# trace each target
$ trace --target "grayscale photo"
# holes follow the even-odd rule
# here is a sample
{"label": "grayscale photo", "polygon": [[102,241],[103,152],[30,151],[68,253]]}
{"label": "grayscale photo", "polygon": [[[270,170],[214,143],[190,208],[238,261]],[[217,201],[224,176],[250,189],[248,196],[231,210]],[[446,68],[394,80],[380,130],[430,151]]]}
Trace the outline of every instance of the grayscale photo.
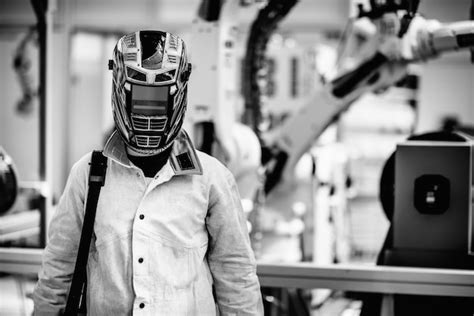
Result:
{"label": "grayscale photo", "polygon": [[0,316],[449,316],[474,316],[474,0],[1,0],[0,13]]}

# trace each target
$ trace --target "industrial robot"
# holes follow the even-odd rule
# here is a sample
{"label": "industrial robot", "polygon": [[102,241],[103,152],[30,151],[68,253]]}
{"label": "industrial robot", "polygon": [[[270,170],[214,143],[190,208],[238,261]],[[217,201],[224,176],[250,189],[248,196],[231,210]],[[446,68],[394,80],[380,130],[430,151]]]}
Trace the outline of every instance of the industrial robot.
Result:
{"label": "industrial robot", "polygon": [[[239,25],[231,14],[245,9],[243,2],[229,1],[216,1],[213,6],[210,1],[203,1],[195,27],[197,31],[193,36],[191,45],[194,52],[195,79],[199,84],[190,89],[189,121],[195,141],[201,149],[220,158],[234,173],[244,196],[251,198],[258,196],[259,181],[263,181],[263,193],[268,197],[275,188],[293,181],[295,166],[301,158],[313,145],[327,127],[349,108],[352,103],[367,92],[379,91],[398,83],[407,76],[409,65],[437,57],[445,52],[467,49],[473,46],[474,22],[470,21],[443,24],[435,20],[428,20],[416,14],[419,1],[370,1],[369,8],[360,6],[355,31],[367,30],[367,41],[350,63],[338,67],[336,75],[314,91],[309,102],[274,129],[262,131],[259,98],[261,94],[258,82],[258,71],[262,66],[268,39],[279,23],[297,2],[295,1],[270,1],[259,11],[247,37],[247,47],[242,74],[245,103],[243,113],[236,100],[236,44]],[[205,66],[198,64],[204,60]],[[208,87],[217,87],[210,91]],[[200,46],[202,51],[195,51]]]}
{"label": "industrial robot", "polygon": [[382,89],[393,85],[406,76],[408,65],[437,57],[444,52],[470,48],[474,43],[474,22],[466,21],[449,24],[442,24],[437,21],[425,19],[419,16],[413,15],[410,25],[402,36],[398,35],[402,32],[403,20],[398,18],[398,8],[391,10],[385,7],[385,12],[373,21],[377,33],[373,34],[376,40],[371,56],[347,72],[326,83],[321,89],[315,91],[310,101],[296,113],[285,121],[280,127],[267,133],[264,137],[264,143],[270,151],[268,161],[274,160],[274,166],[268,173],[264,191],[269,192],[279,183],[291,178],[295,166],[301,157],[328,126],[356,100],[365,93]]}
{"label": "industrial robot", "polygon": [[258,181],[256,171],[260,165],[260,143],[251,128],[241,123],[239,119],[238,78],[238,48],[243,45],[241,37],[239,17],[255,14],[259,5],[263,1],[203,0],[193,24],[192,32],[188,42],[191,54],[190,58],[193,65],[193,74],[188,92],[188,110],[184,125],[192,138],[198,149],[216,157],[232,171],[238,182],[240,191],[243,197],[251,196]]}
{"label": "industrial robot", "polygon": [[[235,13],[246,9],[250,2],[209,0],[202,2],[190,42],[194,62],[193,71],[194,81],[190,88],[190,101],[186,125],[201,150],[213,154],[213,146],[221,147],[220,153],[216,153],[229,168],[237,171],[251,165],[255,166],[257,158],[261,157],[259,148],[263,148],[263,165],[267,166],[265,192],[269,192],[278,184],[291,178],[295,165],[325,129],[358,98],[368,92],[376,91],[394,85],[407,74],[408,65],[434,58],[445,52],[472,48],[473,44],[474,22],[470,21],[443,24],[435,20],[428,20],[416,14],[417,1],[372,1],[372,8],[365,10],[361,6],[358,18],[374,27],[370,41],[358,57],[359,63],[347,69],[340,69],[343,73],[329,81],[312,93],[310,101],[276,128],[262,133],[258,127],[258,113],[254,110],[251,120],[256,124],[245,122],[245,118],[250,116],[247,108],[242,111],[237,100],[237,46],[239,24]],[[265,27],[258,17],[254,22],[261,30],[260,38],[250,31],[247,37],[249,42],[267,41],[277,24],[296,2],[283,6],[284,1],[270,1],[259,13],[271,6],[273,10],[268,10],[267,15],[277,16],[272,20],[267,19],[271,27]],[[262,52],[252,53],[246,52],[245,64],[256,63],[252,58],[261,58]],[[250,81],[246,75],[248,69],[256,73],[258,65],[244,65],[242,81]],[[244,95],[253,92],[243,86]],[[253,51],[266,49],[261,45]],[[259,88],[255,86],[248,88],[255,90]],[[243,115],[244,119],[240,120],[239,115]],[[286,10],[283,15],[280,10]]]}

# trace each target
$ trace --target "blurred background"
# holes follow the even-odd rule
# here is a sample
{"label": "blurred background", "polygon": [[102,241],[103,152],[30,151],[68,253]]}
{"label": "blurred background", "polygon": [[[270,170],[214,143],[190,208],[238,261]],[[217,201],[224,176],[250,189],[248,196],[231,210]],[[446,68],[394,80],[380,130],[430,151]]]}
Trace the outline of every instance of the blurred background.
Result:
{"label": "blurred background", "polygon": [[[249,119],[248,69],[252,27],[260,11],[272,1],[234,1],[236,9],[232,14],[224,9],[231,1],[224,2],[221,19],[204,23],[198,13],[202,2],[195,0],[73,0],[51,1],[41,12],[42,1],[2,0],[0,5],[0,155],[4,161],[2,208],[0,216],[0,243],[4,264],[0,270],[0,315],[30,315],[32,310],[31,292],[36,280],[35,271],[28,262],[37,262],[46,241],[47,224],[64,187],[70,168],[78,159],[91,150],[101,149],[114,127],[111,109],[111,73],[107,66],[117,40],[124,34],[143,29],[161,29],[177,34],[188,44],[193,71],[190,80],[187,125],[194,136],[194,124],[205,121],[195,108],[206,101],[218,104],[223,97],[227,105],[216,112],[213,120],[236,120],[255,130],[255,117]],[[397,85],[381,91],[369,91],[351,102],[347,110],[335,112],[337,119],[321,122],[324,127],[305,149],[291,173],[291,181],[278,180],[273,190],[265,190],[265,168],[257,168],[248,175],[227,160],[239,183],[253,247],[259,262],[337,264],[375,265],[391,223],[380,200],[382,171],[397,145],[412,135],[435,131],[469,130],[474,124],[474,72],[469,49],[445,54],[408,66],[412,85]],[[258,139],[271,138],[273,128],[304,107],[316,102],[313,94],[344,71],[343,62],[351,63],[350,57],[340,57],[361,1],[345,0],[299,0],[268,35],[263,49],[264,55],[258,74]],[[360,315],[360,300],[329,290],[316,290],[302,295],[312,315]],[[426,0],[419,3],[418,14],[445,23],[470,19],[471,0]],[[220,49],[218,36],[230,36],[233,44],[231,52]],[[272,315],[294,315],[289,310],[275,308]],[[225,86],[214,78],[215,73],[233,86]],[[46,43],[41,34],[41,23],[46,21]],[[219,69],[227,62],[232,64],[231,70]],[[225,97],[217,96],[220,90],[231,91]],[[222,29],[233,34],[216,35]],[[202,50],[209,46],[207,56]]]}

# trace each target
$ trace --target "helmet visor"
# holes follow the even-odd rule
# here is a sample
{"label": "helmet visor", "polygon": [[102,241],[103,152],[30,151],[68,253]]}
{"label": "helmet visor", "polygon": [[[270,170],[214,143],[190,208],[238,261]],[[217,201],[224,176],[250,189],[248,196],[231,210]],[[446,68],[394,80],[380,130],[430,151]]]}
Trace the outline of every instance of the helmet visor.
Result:
{"label": "helmet visor", "polygon": [[131,112],[135,114],[145,115],[149,116],[160,115],[167,115],[169,96],[169,86],[144,86],[132,84],[131,87]]}

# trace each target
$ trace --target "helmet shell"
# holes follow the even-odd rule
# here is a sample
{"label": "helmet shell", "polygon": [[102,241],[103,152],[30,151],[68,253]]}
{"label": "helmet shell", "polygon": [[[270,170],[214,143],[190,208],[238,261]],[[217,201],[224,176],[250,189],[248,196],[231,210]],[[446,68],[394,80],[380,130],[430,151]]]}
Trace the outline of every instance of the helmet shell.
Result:
{"label": "helmet shell", "polygon": [[128,34],[119,39],[114,49],[113,56],[112,108],[116,128],[127,146],[137,153],[148,155],[158,154],[169,147],[181,129],[187,104],[187,83],[191,70],[191,66],[188,62],[185,42],[177,36],[167,32],[150,30],[148,31],[139,31]]}

